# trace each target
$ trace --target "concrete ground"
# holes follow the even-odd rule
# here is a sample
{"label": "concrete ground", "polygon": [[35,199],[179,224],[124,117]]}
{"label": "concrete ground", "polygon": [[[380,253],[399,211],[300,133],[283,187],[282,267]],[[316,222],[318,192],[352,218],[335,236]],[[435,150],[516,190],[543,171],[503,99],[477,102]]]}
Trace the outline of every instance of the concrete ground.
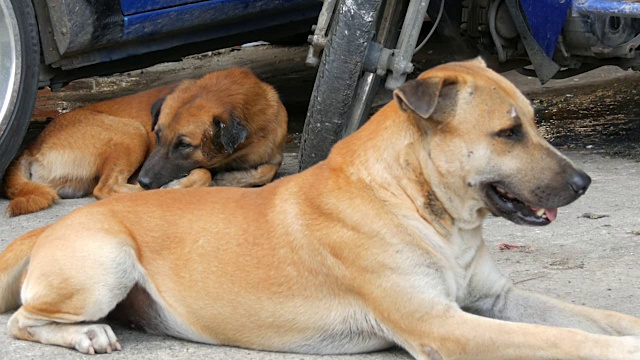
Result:
{"label": "concrete ground", "polygon": [[[640,195],[640,155],[634,151],[618,152],[620,147],[635,149],[640,139],[631,137],[640,127],[639,117],[629,115],[629,128],[617,139],[615,151],[609,151],[609,138],[580,137],[588,126],[573,126],[564,129],[559,119],[569,115],[563,104],[570,103],[586,114],[590,102],[635,104],[636,98],[617,99],[620,86],[617,79],[623,79],[630,84],[637,84],[638,76],[607,68],[588,75],[540,86],[534,80],[514,74],[508,75],[518,86],[534,98],[534,103],[547,111],[543,131],[552,142],[557,138],[563,141],[556,144],[592,177],[594,183],[584,197],[559,211],[558,219],[546,227],[521,227],[502,219],[489,218],[485,226],[486,241],[502,271],[520,286],[580,304],[618,311],[640,316]],[[302,67],[305,49],[289,49],[287,54],[272,46],[262,49],[248,49],[238,52],[207,55],[170,66],[164,65],[148,70],[120,75],[101,80],[90,79],[69,88],[66,93],[42,94],[40,101],[40,115],[46,118],[52,109],[65,110],[87,103],[140,90],[140,83],[147,87],[182,78],[197,76],[207,71],[239,64],[252,67],[260,77],[275,84],[290,112],[290,129],[294,140],[289,144],[286,165],[287,173],[295,168],[296,133],[300,131],[315,72]],[[125,350],[109,356],[115,359],[258,359],[410,359],[404,351],[397,349],[377,353],[348,356],[310,356],[252,351],[243,349],[202,345],[166,337],[149,335],[133,329],[113,327]],[[93,199],[61,200],[53,208],[34,214],[8,219],[4,214],[8,201],[0,198],[0,250],[4,249],[13,239],[27,231],[50,223]],[[15,340],[8,336],[5,325],[11,314],[1,314],[0,319],[0,359],[78,359],[87,357],[72,350]],[[603,81],[609,81],[610,96],[588,97],[580,92],[581,87]],[[619,111],[613,107],[606,110],[611,114]],[[380,102],[389,94],[382,94]],[[633,88],[628,95],[635,96]]]}
{"label": "concrete ground", "polygon": [[[640,162],[605,157],[588,151],[571,151],[567,154],[592,176],[593,183],[587,194],[573,204],[559,210],[558,219],[546,227],[531,227],[519,226],[499,218],[490,218],[485,224],[485,236],[499,266],[512,280],[524,288],[531,289],[575,303],[623,312],[640,317],[640,260],[640,224],[638,210],[640,206]],[[115,359],[252,359],[261,360],[292,359],[410,359],[406,353],[398,349],[379,353],[347,356],[309,356],[252,351],[228,347],[202,345],[166,337],[148,335],[138,331],[115,326],[115,330],[125,350],[109,355]],[[27,231],[52,222],[93,199],[62,200],[52,208],[41,212],[14,218],[3,218],[0,222],[0,249],[4,249],[14,238]],[[0,318],[0,359],[78,359],[87,357],[72,350],[15,340],[9,337],[5,325],[11,314],[2,314]],[[500,250],[502,244],[521,246],[510,250]],[[2,199],[0,203],[0,214],[6,209],[7,201]]]}

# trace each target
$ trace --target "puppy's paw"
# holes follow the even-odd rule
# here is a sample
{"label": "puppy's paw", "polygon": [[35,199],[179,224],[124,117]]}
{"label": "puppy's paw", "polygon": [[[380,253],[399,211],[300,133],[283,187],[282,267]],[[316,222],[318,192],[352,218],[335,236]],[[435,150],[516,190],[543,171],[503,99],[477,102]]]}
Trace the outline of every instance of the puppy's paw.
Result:
{"label": "puppy's paw", "polygon": [[75,339],[75,348],[82,353],[92,355],[98,353],[110,353],[113,351],[120,351],[122,348],[110,326],[102,324],[94,324],[90,325],[77,327],[77,333]]}
{"label": "puppy's paw", "polygon": [[161,187],[163,189],[171,189],[182,188],[186,187],[183,185],[182,177],[182,179],[180,179],[174,180],[166,184]]}
{"label": "puppy's paw", "polygon": [[183,188],[202,187],[206,187],[210,185],[211,179],[211,173],[206,169],[201,168],[197,168],[192,170],[187,174],[162,186],[161,188]]}

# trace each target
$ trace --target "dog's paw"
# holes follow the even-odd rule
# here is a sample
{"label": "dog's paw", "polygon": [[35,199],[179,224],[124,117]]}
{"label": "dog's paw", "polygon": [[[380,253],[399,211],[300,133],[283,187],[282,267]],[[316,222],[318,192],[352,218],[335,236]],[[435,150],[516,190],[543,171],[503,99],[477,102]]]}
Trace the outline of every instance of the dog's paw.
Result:
{"label": "dog's paw", "polygon": [[161,187],[163,189],[169,189],[184,188],[184,186],[182,183],[181,179],[176,179],[178,180],[174,180],[166,184]]}
{"label": "dog's paw", "polygon": [[82,353],[92,355],[98,353],[110,353],[113,351],[120,351],[122,348],[110,326],[102,324],[91,324],[93,325],[81,326],[79,327],[77,336],[75,340],[75,348]]}

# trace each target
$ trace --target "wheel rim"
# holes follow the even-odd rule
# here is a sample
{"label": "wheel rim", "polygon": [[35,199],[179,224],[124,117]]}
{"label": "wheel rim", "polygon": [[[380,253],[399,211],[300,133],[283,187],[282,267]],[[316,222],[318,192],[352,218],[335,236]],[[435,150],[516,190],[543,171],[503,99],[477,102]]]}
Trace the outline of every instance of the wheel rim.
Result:
{"label": "wheel rim", "polygon": [[17,101],[22,64],[21,55],[20,37],[16,20],[16,15],[10,0],[0,0],[0,138],[8,126]]}

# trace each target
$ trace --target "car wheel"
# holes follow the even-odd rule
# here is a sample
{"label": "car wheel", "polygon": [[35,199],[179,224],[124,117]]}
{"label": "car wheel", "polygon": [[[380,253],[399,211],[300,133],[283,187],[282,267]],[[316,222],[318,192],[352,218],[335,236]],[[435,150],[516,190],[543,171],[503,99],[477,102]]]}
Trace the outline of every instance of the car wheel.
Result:
{"label": "car wheel", "polygon": [[40,49],[37,24],[33,7],[30,0],[0,0],[0,180],[7,167],[16,154],[25,135],[30,122],[38,88],[38,80],[40,61]]}

